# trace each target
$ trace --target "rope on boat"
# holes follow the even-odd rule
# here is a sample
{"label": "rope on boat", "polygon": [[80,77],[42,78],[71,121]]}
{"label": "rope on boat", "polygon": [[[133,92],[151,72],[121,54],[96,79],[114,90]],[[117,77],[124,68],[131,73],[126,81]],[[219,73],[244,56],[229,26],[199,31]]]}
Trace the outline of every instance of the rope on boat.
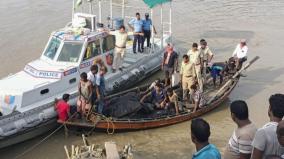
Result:
{"label": "rope on boat", "polygon": [[[38,147],[36,146],[38,146],[47,140],[54,134],[59,131],[62,127],[65,127],[65,136],[66,134],[68,135],[66,131],[68,131],[67,127],[65,123],[65,121],[63,124],[58,127],[52,132],[37,143],[29,148],[25,151],[19,155],[18,155],[13,159],[17,159],[22,157],[26,154],[30,152],[36,148]],[[74,113],[66,122],[72,118],[77,113]]]}
{"label": "rope on boat", "polygon": [[[89,134],[95,129],[96,125],[99,121],[103,120],[107,122],[107,131],[108,135],[110,135],[114,134],[115,130],[115,126],[111,117],[107,117],[101,114],[94,113],[92,114],[91,114],[89,118],[87,120],[91,121],[94,125],[94,126],[89,133]],[[111,132],[110,130],[111,128]]]}
{"label": "rope on boat", "polygon": [[44,138],[40,141],[25,151],[19,155],[18,155],[13,159],[17,159],[22,157],[26,154],[30,152],[36,148],[38,147],[36,146],[38,146],[44,142],[48,139],[54,134],[58,131],[64,126],[62,125],[61,124],[58,128]]}

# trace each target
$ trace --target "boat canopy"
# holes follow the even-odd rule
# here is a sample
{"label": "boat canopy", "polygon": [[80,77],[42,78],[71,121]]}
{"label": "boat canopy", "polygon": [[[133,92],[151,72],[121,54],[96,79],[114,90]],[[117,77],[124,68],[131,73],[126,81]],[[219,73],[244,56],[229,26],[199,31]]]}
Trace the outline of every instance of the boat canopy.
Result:
{"label": "boat canopy", "polygon": [[173,0],[143,0],[144,2],[145,3],[151,8],[155,7],[157,5],[172,1]]}

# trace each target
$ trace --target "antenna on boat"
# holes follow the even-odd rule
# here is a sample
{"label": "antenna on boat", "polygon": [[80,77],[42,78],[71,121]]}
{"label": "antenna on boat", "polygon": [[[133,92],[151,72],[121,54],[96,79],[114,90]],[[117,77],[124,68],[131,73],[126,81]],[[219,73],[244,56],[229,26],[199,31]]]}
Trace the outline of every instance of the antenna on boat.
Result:
{"label": "antenna on boat", "polygon": [[151,36],[152,42],[151,49],[151,53],[155,52],[154,51],[154,46],[155,48],[154,41],[154,31],[153,18],[153,10],[151,7],[150,14],[152,22],[152,24],[151,28],[152,26],[151,31]]}

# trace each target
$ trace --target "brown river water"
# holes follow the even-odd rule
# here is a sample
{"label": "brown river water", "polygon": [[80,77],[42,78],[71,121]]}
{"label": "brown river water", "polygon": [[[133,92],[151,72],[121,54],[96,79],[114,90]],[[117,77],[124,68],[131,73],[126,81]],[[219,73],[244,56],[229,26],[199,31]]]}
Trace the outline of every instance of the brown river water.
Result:
{"label": "brown river water", "polygon": [[[175,46],[183,53],[189,48],[192,42],[196,42],[203,38],[207,40],[215,55],[214,61],[225,60],[232,52],[239,39],[244,38],[248,39],[249,53],[249,59],[257,55],[262,58],[246,71],[247,77],[243,78],[224,104],[219,108],[203,116],[210,123],[212,134],[210,140],[213,143],[223,152],[230,136],[236,125],[232,122],[228,108],[228,104],[232,101],[238,99],[246,100],[249,106],[251,120],[259,127],[268,120],[267,114],[268,102],[269,96],[274,93],[284,93],[284,54],[283,50],[284,42],[284,0],[174,0],[173,5],[173,29]],[[46,0],[42,1],[34,0],[0,0],[0,77],[4,77],[10,73],[14,73],[22,69],[27,62],[39,57],[51,32],[56,29],[63,27],[71,18],[71,0]],[[88,139],[97,144],[102,144],[106,141],[113,141],[117,142],[119,146],[130,143],[134,146],[134,153],[136,158],[141,159],[146,158],[153,159],[190,158],[195,151],[194,145],[191,143],[189,127],[190,121],[172,126],[148,130],[123,133],[117,133],[110,135],[101,132],[97,132]],[[64,131],[62,130],[54,135],[48,140],[29,153],[21,157],[27,159],[50,159],[57,158],[61,159],[65,158],[63,145],[81,144],[81,137],[72,134],[67,138],[64,137]],[[0,150],[0,159],[9,159],[13,158],[35,144],[48,134],[45,134],[29,141]],[[158,25],[159,20],[156,16],[154,24]],[[131,0],[128,0],[128,3],[139,4]],[[131,14],[136,13],[133,10]],[[158,9],[155,13],[159,13]]]}

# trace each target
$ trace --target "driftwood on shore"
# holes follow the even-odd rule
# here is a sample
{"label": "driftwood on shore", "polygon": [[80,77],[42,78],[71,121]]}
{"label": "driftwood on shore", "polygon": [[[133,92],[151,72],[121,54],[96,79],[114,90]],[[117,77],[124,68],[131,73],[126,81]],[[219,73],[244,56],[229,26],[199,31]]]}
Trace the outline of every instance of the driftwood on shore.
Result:
{"label": "driftwood on shore", "polygon": [[68,159],[133,159],[133,155],[131,151],[132,149],[131,145],[129,144],[124,146],[123,150],[120,154],[118,150],[115,142],[105,142],[105,148],[101,148],[99,145],[91,144],[91,146],[84,135],[82,135],[83,143],[83,145],[79,146],[77,146],[71,145],[71,152],[69,151],[67,146],[65,145],[64,147],[67,158]]}

